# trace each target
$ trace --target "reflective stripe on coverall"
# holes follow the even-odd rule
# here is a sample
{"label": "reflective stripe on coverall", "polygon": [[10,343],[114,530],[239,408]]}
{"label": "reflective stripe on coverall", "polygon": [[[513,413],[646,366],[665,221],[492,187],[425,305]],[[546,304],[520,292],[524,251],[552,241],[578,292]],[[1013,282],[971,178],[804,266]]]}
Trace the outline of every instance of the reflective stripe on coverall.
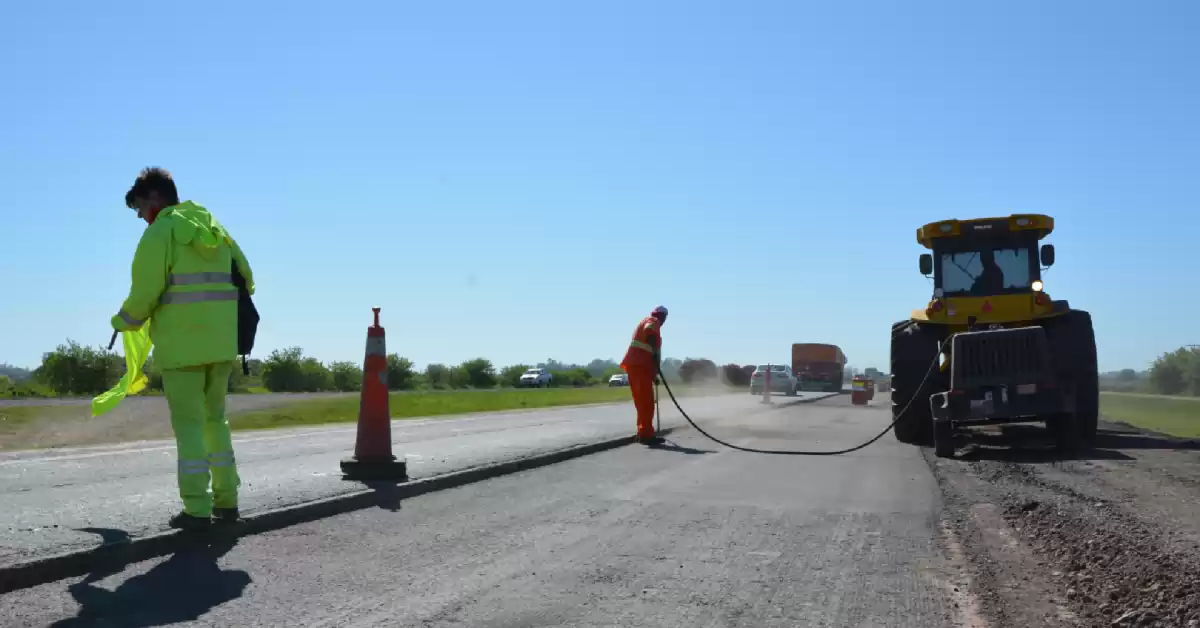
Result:
{"label": "reflective stripe on coverall", "polygon": [[637,436],[644,439],[654,437],[654,382],[657,375],[658,356],[661,346],[658,320],[651,315],[642,320],[635,330],[629,347],[620,366],[628,374],[631,391],[637,415]]}
{"label": "reflective stripe on coverall", "polygon": [[[111,324],[120,332],[138,328],[149,318],[155,363],[163,369],[163,384],[177,445],[179,490],[186,514],[207,519],[215,506],[229,509],[238,506],[238,489],[240,485],[225,409],[225,396],[237,350],[237,290],[232,283],[232,263],[236,263],[251,295],[255,291],[251,270],[239,246],[206,209],[189,201],[163,209],[143,234],[133,260],[131,292]],[[210,473],[213,492],[209,493]]]}

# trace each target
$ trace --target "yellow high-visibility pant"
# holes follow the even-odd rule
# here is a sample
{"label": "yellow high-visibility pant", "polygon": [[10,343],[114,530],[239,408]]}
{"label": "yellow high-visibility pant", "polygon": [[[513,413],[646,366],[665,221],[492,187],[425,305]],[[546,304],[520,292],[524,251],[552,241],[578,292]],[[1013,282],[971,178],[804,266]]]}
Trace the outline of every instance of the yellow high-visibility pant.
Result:
{"label": "yellow high-visibility pant", "polygon": [[[225,415],[225,400],[233,362],[197,366],[163,372],[163,387],[171,415],[171,422],[177,444],[178,466],[177,476],[180,496],[187,514],[204,518],[211,517],[213,507],[224,508],[237,508],[240,482],[234,457],[230,428]],[[212,492],[208,491],[211,476]]]}

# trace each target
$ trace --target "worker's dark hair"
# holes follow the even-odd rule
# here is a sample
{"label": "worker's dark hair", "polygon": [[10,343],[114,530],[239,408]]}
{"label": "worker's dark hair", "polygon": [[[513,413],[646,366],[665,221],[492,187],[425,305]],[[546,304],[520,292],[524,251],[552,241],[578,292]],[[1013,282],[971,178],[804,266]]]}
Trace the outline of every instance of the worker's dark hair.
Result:
{"label": "worker's dark hair", "polygon": [[144,198],[149,192],[157,192],[168,205],[176,205],[180,202],[175,184],[171,175],[166,169],[159,167],[149,167],[142,170],[125,197],[127,207],[133,208],[134,198]]}

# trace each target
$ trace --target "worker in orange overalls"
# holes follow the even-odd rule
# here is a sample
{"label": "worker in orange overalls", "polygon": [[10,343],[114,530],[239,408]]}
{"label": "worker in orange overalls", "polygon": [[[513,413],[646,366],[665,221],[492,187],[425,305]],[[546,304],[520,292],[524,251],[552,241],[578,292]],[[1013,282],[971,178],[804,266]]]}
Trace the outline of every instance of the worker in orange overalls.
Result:
{"label": "worker in orange overalls", "polygon": [[667,317],[667,308],[658,305],[651,314],[640,322],[635,330],[629,347],[620,365],[627,374],[637,415],[637,441],[648,444],[660,444],[664,440],[656,435],[653,424],[655,409],[654,388],[661,360],[661,339],[660,330]]}

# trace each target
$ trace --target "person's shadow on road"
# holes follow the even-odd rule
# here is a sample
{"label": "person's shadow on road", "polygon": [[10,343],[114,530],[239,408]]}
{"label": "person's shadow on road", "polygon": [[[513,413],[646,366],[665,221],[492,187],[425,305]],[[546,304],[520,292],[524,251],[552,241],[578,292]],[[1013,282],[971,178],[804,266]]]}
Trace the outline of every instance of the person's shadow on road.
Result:
{"label": "person's shadow on road", "polygon": [[217,606],[241,597],[251,580],[248,573],[238,570],[222,571],[217,561],[237,544],[236,539],[222,540],[213,539],[182,550],[147,572],[124,581],[113,591],[97,586],[97,582],[120,571],[121,567],[91,573],[80,582],[67,587],[80,606],[77,616],[54,623],[53,628],[80,628],[88,626],[120,626],[128,628],[146,628],[196,620]]}
{"label": "person's shadow on road", "polygon": [[649,445],[648,448],[656,450],[666,451],[691,455],[715,453],[713,450],[705,450],[682,446],[665,439],[661,444]]}

